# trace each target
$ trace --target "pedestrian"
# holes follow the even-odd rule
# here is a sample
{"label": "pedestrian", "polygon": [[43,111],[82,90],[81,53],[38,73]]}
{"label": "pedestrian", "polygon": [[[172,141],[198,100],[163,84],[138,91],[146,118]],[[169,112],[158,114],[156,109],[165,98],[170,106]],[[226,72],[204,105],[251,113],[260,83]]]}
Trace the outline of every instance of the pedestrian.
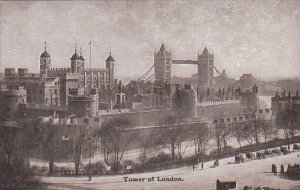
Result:
{"label": "pedestrian", "polygon": [[281,166],[280,172],[282,176],[283,174],[284,176],[284,167],[282,163]]}
{"label": "pedestrian", "polygon": [[273,174],[275,174],[275,169],[276,165],[274,164],[272,164],[272,169],[271,169]]}
{"label": "pedestrian", "polygon": [[274,175],[277,175],[277,166],[275,165],[274,171]]}
{"label": "pedestrian", "polygon": [[195,167],[194,163],[193,166],[193,172],[195,168]]}
{"label": "pedestrian", "polygon": [[202,171],[203,170],[204,164],[202,161],[201,166]]}

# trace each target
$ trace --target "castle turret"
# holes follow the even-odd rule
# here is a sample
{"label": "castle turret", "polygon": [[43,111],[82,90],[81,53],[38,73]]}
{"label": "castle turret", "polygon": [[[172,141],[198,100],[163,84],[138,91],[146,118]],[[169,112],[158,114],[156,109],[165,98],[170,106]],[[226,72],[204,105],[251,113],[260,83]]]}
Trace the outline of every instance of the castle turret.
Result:
{"label": "castle turret", "polygon": [[71,63],[71,67],[72,73],[80,73],[84,71],[84,62],[85,60],[82,55],[82,53],[82,51],[80,56],[78,56],[76,47],[76,43],[75,46],[75,52],[71,58],[70,57]]}
{"label": "castle turret", "polygon": [[46,50],[46,42],[44,42],[45,46],[44,48],[45,48],[44,52],[41,54],[40,59],[40,77],[44,77],[47,76],[48,72],[49,69],[50,71],[51,64],[51,60],[50,55]]}

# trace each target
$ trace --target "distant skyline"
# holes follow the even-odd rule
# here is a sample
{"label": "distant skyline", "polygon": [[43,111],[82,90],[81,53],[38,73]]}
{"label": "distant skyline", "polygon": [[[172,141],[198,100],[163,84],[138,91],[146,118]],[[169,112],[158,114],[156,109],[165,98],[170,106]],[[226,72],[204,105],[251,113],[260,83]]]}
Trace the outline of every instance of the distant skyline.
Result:
{"label": "distant skyline", "polygon": [[[300,1],[295,0],[236,1],[177,1],[62,1],[31,1],[27,2],[11,1],[0,1],[0,69],[2,73],[6,67],[22,68],[29,68],[29,72],[39,72],[39,58],[44,49],[44,41],[47,41],[47,51],[51,56],[52,67],[70,67],[70,58],[74,53],[74,44],[77,43],[77,52],[81,46],[86,60],[86,68],[89,64],[89,41],[92,41],[92,67],[105,68],[105,60],[108,56],[111,46],[112,54],[116,61],[116,78],[123,80],[136,79],[145,72],[153,63],[153,55],[156,47],[157,51],[163,41],[167,49],[172,49],[173,59],[191,59],[196,60],[198,52],[202,52],[205,46],[215,54],[215,66],[220,70],[225,69],[229,77],[238,78],[244,73],[250,73],[261,79],[286,78],[300,78]],[[172,70],[172,76],[188,77],[197,72],[196,66],[174,66]]]}

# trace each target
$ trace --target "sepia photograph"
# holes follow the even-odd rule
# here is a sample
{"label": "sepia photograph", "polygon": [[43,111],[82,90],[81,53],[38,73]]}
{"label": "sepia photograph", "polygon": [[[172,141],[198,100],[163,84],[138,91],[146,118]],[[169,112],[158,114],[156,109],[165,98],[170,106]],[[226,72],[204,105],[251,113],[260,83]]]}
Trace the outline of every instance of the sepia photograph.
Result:
{"label": "sepia photograph", "polygon": [[0,0],[0,190],[300,190],[300,0],[87,0],[23,0]]}

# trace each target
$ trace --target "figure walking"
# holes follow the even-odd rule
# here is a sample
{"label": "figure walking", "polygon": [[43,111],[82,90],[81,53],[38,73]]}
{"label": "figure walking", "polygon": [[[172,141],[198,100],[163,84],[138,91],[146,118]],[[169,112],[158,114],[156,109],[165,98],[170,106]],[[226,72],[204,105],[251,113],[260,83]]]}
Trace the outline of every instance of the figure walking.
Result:
{"label": "figure walking", "polygon": [[194,163],[193,166],[193,172],[195,168],[195,167]]}
{"label": "figure walking", "polygon": [[282,163],[281,166],[280,172],[283,177],[284,174],[284,167]]}
{"label": "figure walking", "polygon": [[201,166],[202,171],[204,166],[203,162],[202,161]]}

